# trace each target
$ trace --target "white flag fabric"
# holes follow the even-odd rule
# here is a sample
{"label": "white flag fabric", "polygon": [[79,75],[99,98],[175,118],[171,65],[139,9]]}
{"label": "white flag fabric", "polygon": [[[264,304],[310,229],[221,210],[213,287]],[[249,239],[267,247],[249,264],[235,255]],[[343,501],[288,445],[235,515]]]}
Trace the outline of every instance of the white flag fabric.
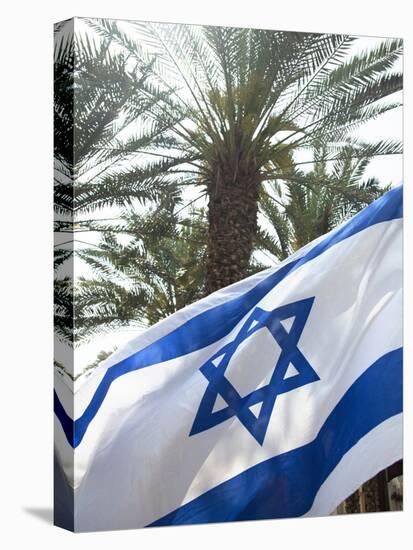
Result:
{"label": "white flag fabric", "polygon": [[189,306],[148,329],[104,363],[72,393],[58,376],[55,385],[56,447],[59,480],[74,493],[74,530],[83,531],[328,514],[363,482],[402,457],[402,186],[390,191],[340,227],[303,248],[281,264],[221,290]]}

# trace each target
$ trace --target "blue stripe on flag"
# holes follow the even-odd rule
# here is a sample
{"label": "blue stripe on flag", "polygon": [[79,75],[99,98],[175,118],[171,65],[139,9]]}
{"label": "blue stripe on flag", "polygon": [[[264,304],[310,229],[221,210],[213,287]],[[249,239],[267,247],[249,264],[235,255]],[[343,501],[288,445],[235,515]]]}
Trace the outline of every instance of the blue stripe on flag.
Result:
{"label": "blue stripe on flag", "polygon": [[153,526],[180,524],[189,524],[294,517],[301,516],[310,510],[318,490],[346,453],[366,434],[385,420],[402,412],[402,347],[383,356],[371,366],[355,381],[336,406],[322,427],[317,436],[311,443],[262,462],[214,488],[151,524]]}
{"label": "blue stripe on flag", "polygon": [[288,263],[259,283],[245,294],[205,311],[188,320],[170,333],[108,369],[98,386],[89,404],[82,415],[75,422],[69,417],[60,403],[58,396],[55,393],[55,413],[59,420],[70,444],[75,448],[80,444],[89,425],[98,411],[113,381],[126,373],[177,358],[203,348],[226,336],[249,311],[272,289],[290,273],[323,253],[336,244],[375,224],[401,218],[403,214],[402,203],[402,185],[393,189],[361,211],[350,220],[317,244],[301,257]]}

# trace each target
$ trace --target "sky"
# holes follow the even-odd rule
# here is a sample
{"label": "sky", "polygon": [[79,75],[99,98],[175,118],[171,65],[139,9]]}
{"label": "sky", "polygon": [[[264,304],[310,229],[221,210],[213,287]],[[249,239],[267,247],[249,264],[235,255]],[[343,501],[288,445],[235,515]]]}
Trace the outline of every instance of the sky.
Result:
{"label": "sky", "polygon": [[[75,352],[74,369],[75,374],[82,372],[84,368],[95,360],[98,353],[103,350],[108,351],[121,346],[136,336],[142,329],[135,327],[125,327],[120,329],[105,333],[99,336],[95,336],[92,341],[77,348]],[[373,142],[383,139],[403,140],[403,117],[402,107],[387,112],[375,120],[367,123],[354,134],[357,137]],[[402,155],[393,155],[392,156],[378,157],[372,160],[365,173],[365,178],[372,177],[377,177],[382,185],[392,184],[396,185],[402,182]],[[383,39],[364,37],[357,41],[350,51],[350,55],[374,46]],[[77,275],[90,276],[91,272],[83,262],[77,261],[75,269]],[[96,218],[114,217],[119,214],[119,209],[111,209],[94,214]],[[57,360],[64,355],[66,348],[63,344],[57,343],[55,353]],[[99,240],[99,235],[88,233],[86,241],[96,244]],[[402,100],[402,92],[389,96],[388,101]],[[198,191],[190,190],[187,195],[188,201],[197,196]],[[298,161],[308,160],[304,153],[297,157]],[[399,70],[403,68],[401,59],[394,68]]]}

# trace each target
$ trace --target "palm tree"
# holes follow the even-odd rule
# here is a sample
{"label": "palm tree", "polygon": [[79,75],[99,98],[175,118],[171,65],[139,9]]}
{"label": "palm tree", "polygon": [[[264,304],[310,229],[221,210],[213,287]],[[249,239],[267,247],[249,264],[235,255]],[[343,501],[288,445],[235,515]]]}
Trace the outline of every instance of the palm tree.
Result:
{"label": "palm tree", "polygon": [[275,262],[285,259],[292,253],[341,224],[388,190],[389,186],[382,187],[376,178],[363,179],[364,174],[370,160],[369,156],[361,159],[350,145],[342,150],[330,167],[325,160],[326,152],[325,147],[320,146],[314,149],[314,162],[312,170],[306,173],[298,168],[287,182],[270,182],[262,186],[260,200],[260,215],[263,221],[259,228],[256,243],[257,249],[263,252]]}
{"label": "palm tree", "polygon": [[[55,205],[58,213],[77,217],[83,213],[92,211],[102,205],[125,205],[136,199],[141,202],[152,200],[161,195],[164,187],[162,178],[151,179],[150,167],[145,171],[134,166],[126,171],[121,166],[126,154],[114,147],[120,134],[128,130],[131,123],[145,117],[163,97],[160,92],[158,99],[148,99],[140,92],[151,71],[151,63],[136,63],[130,69],[127,55],[122,52],[113,53],[110,40],[97,42],[79,33],[61,33],[55,42],[54,79],[54,145],[55,167]],[[145,129],[135,141],[135,145],[143,149],[156,142],[156,135],[166,129],[164,125],[155,123],[151,126],[146,125]]]}
{"label": "palm tree", "polygon": [[192,209],[184,218],[178,217],[177,202],[167,201],[145,214],[140,214],[132,210],[125,211],[117,224],[93,224],[89,230],[100,231],[103,235],[97,247],[80,250],[75,253],[93,270],[93,278],[80,277],[75,290],[75,297],[77,308],[76,322],[80,342],[89,339],[93,334],[127,325],[146,327],[202,297],[205,268],[206,238],[206,220],[204,211]]}
{"label": "palm tree", "polygon": [[[121,29],[115,21],[87,20],[88,24],[105,40],[111,40],[138,63],[153,62],[151,73],[140,91],[157,102],[151,113],[151,120],[168,128],[154,145],[150,153],[159,157],[159,173],[169,172],[179,179],[179,184],[197,184],[208,197],[208,236],[205,292],[209,293],[244,277],[247,273],[257,231],[257,214],[262,183],[282,178],[289,182],[295,175],[294,152],[323,141],[329,161],[339,153],[345,139],[356,127],[399,105],[377,101],[402,89],[402,76],[397,72],[389,72],[401,53],[402,40],[385,40],[371,50],[349,57],[349,50],[356,38],[345,35],[315,34],[244,29],[141,23],[124,24]],[[400,144],[381,142],[374,145],[353,144],[359,157],[400,152]],[[124,140],[119,149],[132,155],[141,151],[134,138]],[[306,186],[304,180],[296,186]]]}
{"label": "palm tree", "polygon": [[[125,206],[137,201],[143,204],[153,201],[164,195],[167,189],[171,194],[171,186],[167,181],[167,175],[152,175],[150,164],[143,169],[133,165],[126,170],[121,167],[126,153],[108,148],[108,144],[116,144],[119,135],[127,130],[132,122],[146,117],[147,111],[154,108],[155,98],[148,99],[139,92],[151,69],[151,63],[135,63],[131,69],[125,52],[113,52],[109,40],[103,41],[90,40],[89,36],[74,32],[73,20],[57,26],[55,36],[54,69],[54,92],[55,230],[56,234],[55,259],[55,335],[71,345],[75,342],[77,328],[72,317],[78,317],[75,311],[78,307],[74,298],[73,265],[74,233],[81,231],[85,224],[84,215],[102,206]],[[154,142],[158,133],[166,127],[155,123],[147,127],[136,140],[136,144],[143,149]]]}
{"label": "palm tree", "polygon": [[[116,224],[88,223],[89,231],[99,231],[104,235],[97,247],[76,251],[77,255],[93,269],[93,278],[80,280],[76,294],[79,314],[76,321],[83,338],[88,338],[96,332],[127,324],[152,324],[200,298],[204,294],[207,229],[205,212],[193,208],[184,217],[178,216],[182,208],[177,201],[165,196],[162,204],[145,215],[126,209]],[[386,190],[374,179],[363,179],[369,160],[356,158],[352,146],[342,151],[339,158],[329,168],[324,160],[325,148],[321,147],[314,151],[316,162],[313,169],[306,174],[296,169],[294,181],[265,183],[261,189],[258,231],[248,269],[248,274],[264,269],[268,258],[274,264],[286,258],[294,251],[327,232],[356,213]],[[295,181],[306,180],[306,186],[296,185]],[[264,264],[259,258],[265,254]]]}

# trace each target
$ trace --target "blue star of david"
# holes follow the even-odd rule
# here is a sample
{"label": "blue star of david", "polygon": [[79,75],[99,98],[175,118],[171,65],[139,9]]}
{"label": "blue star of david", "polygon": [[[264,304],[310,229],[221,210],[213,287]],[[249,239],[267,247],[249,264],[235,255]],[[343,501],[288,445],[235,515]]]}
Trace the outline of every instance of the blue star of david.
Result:
{"label": "blue star of david", "polygon": [[[194,435],[214,427],[235,416],[257,441],[261,445],[263,444],[277,396],[318,380],[318,376],[297,346],[314,302],[313,297],[285,305],[268,312],[257,306],[244,324],[235,339],[221,348],[199,369],[209,383],[201,402],[189,435]],[[240,395],[236,389],[225,376],[225,372],[231,359],[242,342],[265,326],[281,348],[280,354],[269,383],[244,396]],[[217,411],[213,411],[215,401],[220,394],[228,406]],[[249,408],[262,402],[259,415],[255,416]],[[290,364],[294,366],[297,372],[291,376],[285,376]],[[284,320],[294,318],[291,326],[288,331],[283,324]],[[259,360],[259,352],[256,359]]]}

